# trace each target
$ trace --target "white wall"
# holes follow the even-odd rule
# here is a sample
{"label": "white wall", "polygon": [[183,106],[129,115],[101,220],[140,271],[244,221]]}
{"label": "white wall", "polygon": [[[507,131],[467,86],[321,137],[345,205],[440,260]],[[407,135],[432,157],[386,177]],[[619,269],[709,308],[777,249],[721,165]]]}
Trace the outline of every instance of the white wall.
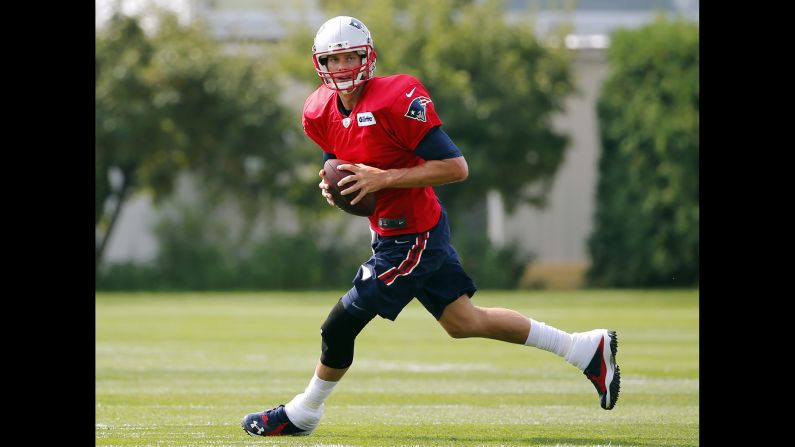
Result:
{"label": "white wall", "polygon": [[103,256],[103,261],[107,263],[114,263],[127,261],[144,262],[153,259],[157,252],[157,241],[151,231],[151,226],[154,222],[155,216],[155,211],[152,207],[152,202],[146,194],[139,194],[130,198],[124,206],[121,211],[111,237],[106,247]]}
{"label": "white wall", "polygon": [[577,87],[581,90],[581,95],[568,98],[565,114],[556,118],[553,125],[570,135],[571,141],[564,162],[555,179],[550,194],[547,208],[543,210],[522,206],[505,219],[505,239],[519,244],[523,249],[536,252],[539,261],[557,263],[586,263],[588,259],[586,243],[592,228],[598,161],[600,150],[596,109],[596,102],[600,87],[607,74],[603,50],[579,50],[574,70]]}

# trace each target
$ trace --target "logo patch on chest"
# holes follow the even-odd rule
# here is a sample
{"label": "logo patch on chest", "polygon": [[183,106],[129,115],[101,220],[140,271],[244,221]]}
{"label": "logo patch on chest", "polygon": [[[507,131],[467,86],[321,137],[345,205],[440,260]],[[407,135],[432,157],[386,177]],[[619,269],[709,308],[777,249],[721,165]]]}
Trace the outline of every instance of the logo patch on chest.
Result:
{"label": "logo patch on chest", "polygon": [[357,122],[359,127],[363,127],[372,125],[376,124],[376,121],[372,113],[373,112],[365,112],[361,113],[357,113]]}
{"label": "logo patch on chest", "polygon": [[342,121],[343,126],[346,128],[348,128],[350,124],[351,120],[349,117],[345,117]]}

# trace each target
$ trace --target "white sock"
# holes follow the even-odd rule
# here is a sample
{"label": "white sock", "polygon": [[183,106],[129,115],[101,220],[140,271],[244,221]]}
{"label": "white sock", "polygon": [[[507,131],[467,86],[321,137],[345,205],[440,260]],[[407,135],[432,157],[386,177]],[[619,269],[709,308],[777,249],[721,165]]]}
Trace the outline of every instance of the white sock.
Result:
{"label": "white sock", "polygon": [[323,412],[324,402],[338,382],[325,381],[314,375],[304,392],[295,396],[290,402],[285,405],[285,410],[290,421],[298,427],[304,430],[313,430],[318,424]]}
{"label": "white sock", "polygon": [[571,347],[565,358],[567,361],[581,370],[583,370],[587,367],[594,355],[597,348],[604,338],[609,343],[608,333],[606,329],[596,329],[589,331],[580,333],[576,332],[572,333],[572,342]]}
{"label": "white sock", "polygon": [[334,382],[322,380],[316,375],[314,375],[304,392],[304,402],[310,409],[318,409],[322,405],[325,400],[331,393],[338,382]]}
{"label": "white sock", "polygon": [[537,321],[529,317],[531,327],[525,345],[532,346],[551,352],[565,358],[569,351],[572,343],[572,335],[556,328]]}

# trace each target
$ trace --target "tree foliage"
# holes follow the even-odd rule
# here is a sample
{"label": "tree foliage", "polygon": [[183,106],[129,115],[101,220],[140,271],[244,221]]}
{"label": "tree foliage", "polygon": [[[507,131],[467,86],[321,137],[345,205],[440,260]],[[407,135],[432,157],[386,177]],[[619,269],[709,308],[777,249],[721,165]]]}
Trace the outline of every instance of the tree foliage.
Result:
{"label": "tree foliage", "polygon": [[[110,237],[116,213],[106,213],[105,208],[110,196],[121,206],[132,191],[149,191],[157,201],[171,193],[177,173],[188,171],[199,177],[203,186],[222,194],[231,190],[249,215],[254,215],[263,203],[276,196],[290,194],[292,175],[298,175],[305,152],[289,150],[301,127],[290,124],[294,118],[277,100],[280,89],[276,78],[267,66],[255,59],[227,55],[200,25],[182,27],[173,14],[162,13],[155,31],[148,33],[142,29],[139,18],[117,15],[96,35],[96,223],[99,231],[104,229],[104,241]],[[108,170],[115,167],[121,174],[121,186],[115,191],[108,180]],[[97,249],[97,263],[101,256],[103,241]]]}
{"label": "tree foliage", "polygon": [[691,286],[699,281],[699,25],[679,20],[667,20],[661,16],[654,23],[635,30],[624,30],[614,33],[608,53],[609,75],[604,85],[598,104],[602,153],[599,163],[599,177],[594,231],[589,240],[591,263],[587,276],[591,285],[604,287]]}

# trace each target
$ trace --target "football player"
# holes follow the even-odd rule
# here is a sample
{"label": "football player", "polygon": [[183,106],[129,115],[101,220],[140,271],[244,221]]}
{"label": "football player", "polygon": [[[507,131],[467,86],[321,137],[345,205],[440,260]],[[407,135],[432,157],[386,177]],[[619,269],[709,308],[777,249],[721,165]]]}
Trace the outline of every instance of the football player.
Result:
{"label": "football player", "polygon": [[[339,181],[343,194],[354,194],[353,205],[369,192],[377,193],[376,210],[369,218],[373,255],[357,269],[352,288],[335,304],[321,328],[322,348],[314,375],[305,389],[285,405],[244,416],[242,427],[250,436],[309,435],[318,425],[324,410],[324,402],[352,364],[355,338],[376,315],[394,321],[403,308],[416,297],[452,338],[480,337],[539,348],[557,354],[583,372],[596,388],[602,409],[612,410],[619,395],[620,371],[615,359],[617,343],[616,332],[605,329],[568,333],[509,309],[478,307],[471,302],[477,286],[464,270],[450,239],[450,230],[445,209],[435,195],[434,186],[466,180],[469,170],[464,156],[444,130],[431,95],[422,83],[412,75],[375,76],[377,58],[371,33],[361,21],[349,16],[339,16],[326,21],[318,30],[314,40],[312,60],[322,83],[306,100],[303,109],[303,130],[323,151],[324,159],[337,158],[351,162],[337,167],[354,173]],[[320,192],[329,204],[334,205],[321,169]]]}

